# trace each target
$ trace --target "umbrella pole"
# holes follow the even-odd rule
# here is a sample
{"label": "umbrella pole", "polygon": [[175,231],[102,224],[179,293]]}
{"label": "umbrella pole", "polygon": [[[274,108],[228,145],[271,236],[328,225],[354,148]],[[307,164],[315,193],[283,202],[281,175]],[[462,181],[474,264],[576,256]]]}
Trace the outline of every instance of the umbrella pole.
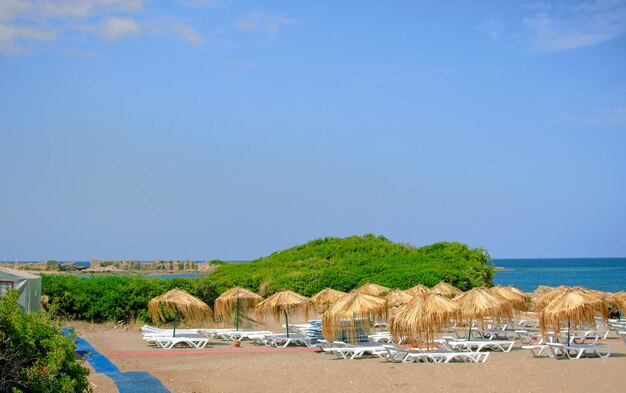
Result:
{"label": "umbrella pole", "polygon": [[236,307],[236,331],[240,330],[239,329],[239,298],[237,298]]}
{"label": "umbrella pole", "polygon": [[286,309],[284,312],[286,323],[286,333],[288,339],[289,337],[289,332],[288,319],[288,315]]}
{"label": "umbrella pole", "polygon": [[469,321],[469,322],[468,340],[471,340],[472,323],[472,322],[471,318]]}
{"label": "umbrella pole", "polygon": [[567,337],[567,341],[566,345],[570,346],[570,321],[568,317],[568,322]]}
{"label": "umbrella pole", "polygon": [[178,309],[176,306],[176,311],[175,316],[173,330],[173,336],[171,337],[175,337],[176,328],[178,313]]}

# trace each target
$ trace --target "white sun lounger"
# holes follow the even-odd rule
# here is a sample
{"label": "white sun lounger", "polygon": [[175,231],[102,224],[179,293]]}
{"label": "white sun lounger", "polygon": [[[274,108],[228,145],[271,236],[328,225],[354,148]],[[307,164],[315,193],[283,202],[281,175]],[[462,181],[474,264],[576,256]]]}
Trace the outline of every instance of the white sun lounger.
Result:
{"label": "white sun lounger", "polygon": [[547,343],[548,349],[550,350],[552,357],[556,359],[558,358],[579,359],[586,355],[591,357],[595,355],[601,358],[607,358],[611,356],[612,347],[608,345],[580,344],[571,344],[567,345],[558,343]]}
{"label": "white sun lounger", "polygon": [[158,336],[154,336],[150,337],[144,338],[148,343],[154,343],[157,347],[165,349],[171,349],[180,344],[184,344],[192,348],[204,348],[207,344],[209,340],[203,337],[194,337],[178,336],[174,337]]}
{"label": "white sun lounger", "polygon": [[515,341],[499,340],[469,340],[467,341],[448,341],[447,345],[453,350],[461,351],[478,352],[484,349],[488,349],[494,351],[499,350],[505,352],[510,352],[514,345]]}
{"label": "white sun lounger", "polygon": [[268,346],[273,346],[279,348],[285,348],[291,344],[298,345],[304,345],[308,346],[308,338],[302,334],[294,333],[290,333],[288,337],[287,334],[269,334],[261,335],[255,340]]}
{"label": "white sun lounger", "polygon": [[535,345],[528,345],[522,346],[522,349],[525,349],[530,350],[534,357],[541,357],[545,352],[546,356],[551,356],[550,350],[549,350],[547,345],[543,344],[537,344]]}
{"label": "white sun lounger", "polygon": [[466,363],[482,363],[486,362],[490,354],[489,352],[464,352],[442,351],[434,351],[436,352],[409,353],[407,357],[406,361],[420,361],[438,363],[450,363],[456,361],[460,361]]}
{"label": "white sun lounger", "polygon": [[366,355],[379,356],[387,352],[386,347],[382,345],[374,346],[360,346],[355,346],[340,347],[324,348],[323,351],[328,352],[335,354],[338,358],[347,359],[355,359],[360,358]]}

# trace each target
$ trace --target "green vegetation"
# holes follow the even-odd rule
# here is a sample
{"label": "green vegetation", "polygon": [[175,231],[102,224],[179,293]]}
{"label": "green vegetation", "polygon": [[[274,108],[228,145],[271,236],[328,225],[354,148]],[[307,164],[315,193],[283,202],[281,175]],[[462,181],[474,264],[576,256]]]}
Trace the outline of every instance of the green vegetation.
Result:
{"label": "green vegetation", "polygon": [[42,293],[48,296],[53,306],[57,308],[59,316],[63,318],[85,320],[97,322],[110,321],[131,321],[138,319],[145,321],[150,321],[147,309],[147,304],[149,300],[173,288],[181,288],[210,304],[217,296],[213,283],[205,279],[177,278],[169,280],[136,276],[105,276],[84,278],[68,275],[42,275]]}
{"label": "green vegetation", "polygon": [[11,289],[6,296],[0,296],[0,392],[20,392],[81,392],[89,390],[89,384],[87,378],[89,371],[76,361],[74,355],[75,344],[73,340],[64,336],[45,311],[41,311],[37,313],[24,313],[17,304],[18,292]]}
{"label": "green vegetation", "polygon": [[443,280],[463,290],[478,286],[491,286],[494,272],[490,257],[485,249],[471,249],[466,244],[442,242],[419,248],[403,244],[394,243],[383,237],[371,235],[336,238],[318,239],[302,245],[276,252],[270,256],[246,263],[238,263],[228,264],[218,267],[209,279],[214,282],[219,292],[235,286],[242,286],[258,292],[264,296],[283,289],[290,289],[309,296],[328,286],[338,290],[349,291],[369,281],[388,287],[405,289],[420,283],[430,287]]}
{"label": "green vegetation", "polygon": [[219,265],[213,274],[203,278],[189,279],[178,278],[170,280],[137,276],[111,276],[84,278],[66,275],[42,276],[42,290],[63,318],[96,321],[131,321],[137,319],[148,321],[147,303],[151,299],[175,287],[186,290],[209,304],[213,302],[219,293],[236,286],[242,286],[266,296],[282,289],[288,289],[310,296],[326,287],[344,291],[349,291],[369,281],[386,287],[406,289],[420,283],[432,287],[442,280],[464,290],[477,286],[491,286],[494,270],[488,253],[482,249],[472,249],[463,244],[442,242],[419,248],[403,244],[394,243],[381,236],[366,235],[343,238],[323,238],[285,250],[279,251],[267,257],[245,263],[228,263],[210,262]]}

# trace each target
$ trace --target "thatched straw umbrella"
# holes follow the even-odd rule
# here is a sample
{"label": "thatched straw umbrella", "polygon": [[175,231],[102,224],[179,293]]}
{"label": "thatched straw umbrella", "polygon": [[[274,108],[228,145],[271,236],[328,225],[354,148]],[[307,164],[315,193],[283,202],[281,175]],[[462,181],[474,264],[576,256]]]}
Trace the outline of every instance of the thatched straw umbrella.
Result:
{"label": "thatched straw umbrella", "polygon": [[485,317],[490,317],[498,319],[512,319],[512,307],[506,300],[497,295],[492,294],[485,288],[474,288],[454,298],[460,308],[460,317],[469,320],[469,327],[468,338],[471,338],[471,329],[473,320],[479,320],[483,325]]}
{"label": "thatched straw umbrella", "polygon": [[523,311],[528,311],[530,304],[530,297],[520,290],[511,286],[505,287],[498,285],[490,288],[490,292],[503,298],[509,302],[513,309]]}
{"label": "thatched straw umbrella", "polygon": [[571,288],[563,285],[551,289],[545,292],[533,300],[533,303],[535,311],[540,312],[551,302],[556,298],[560,296],[564,292]]}
{"label": "thatched straw umbrella", "polygon": [[621,315],[626,312],[626,292],[622,291],[615,293],[607,298],[606,300],[617,308],[619,313],[619,318],[621,321]]}
{"label": "thatched straw umbrella", "polygon": [[387,303],[385,299],[379,297],[353,291],[332,304],[323,315],[322,320],[322,331],[326,340],[336,340],[344,330],[342,322],[347,320],[348,324],[348,340],[352,342],[357,341],[355,335],[355,327],[357,318],[366,318],[367,320],[385,316],[387,309]]}
{"label": "thatched straw umbrella", "polygon": [[309,298],[289,290],[283,290],[272,295],[256,305],[255,310],[259,315],[265,318],[271,315],[278,321],[283,314],[285,318],[287,338],[289,336],[289,315],[295,315],[301,313],[308,319],[308,313],[313,304]]}
{"label": "thatched straw umbrella", "polygon": [[239,328],[240,311],[252,308],[262,300],[262,297],[246,289],[237,287],[228,290],[223,293],[216,299],[214,308],[215,310],[215,315],[226,319],[234,314],[236,330]]}
{"label": "thatched straw umbrella", "polygon": [[434,333],[441,330],[443,326],[458,316],[459,310],[458,304],[448,298],[432,292],[431,293],[416,296],[410,301],[398,307],[389,319],[391,335],[395,342],[399,342],[405,338],[409,344],[419,343],[425,341],[428,348],[434,341]]}
{"label": "thatched straw umbrella", "polygon": [[421,284],[417,285],[405,291],[414,296],[415,296],[423,294],[427,294],[431,292],[431,289]]}
{"label": "thatched straw umbrella", "polygon": [[323,312],[327,310],[330,305],[342,297],[346,295],[346,293],[341,291],[335,290],[331,288],[325,288],[311,297],[311,300],[316,307],[317,307],[318,311]]}
{"label": "thatched straw umbrella", "polygon": [[368,282],[355,290],[354,292],[361,293],[374,296],[382,296],[390,291],[392,289],[376,284],[375,284]]}
{"label": "thatched straw umbrella", "polygon": [[569,344],[570,336],[570,327],[571,323],[577,324],[582,322],[591,325],[595,325],[595,315],[599,314],[603,319],[608,320],[608,304],[602,296],[592,291],[579,287],[573,287],[560,291],[560,294],[544,307],[540,315],[540,326],[543,336],[548,327],[553,327],[555,331],[560,330],[562,321],[567,320],[568,333],[567,344]]}
{"label": "thatched straw umbrella", "polygon": [[179,315],[183,318],[196,319],[200,319],[204,317],[211,318],[212,314],[210,307],[201,300],[193,296],[186,291],[176,288],[167,292],[152,299],[148,303],[148,308],[154,323],[158,320],[165,320],[174,312],[174,319],[173,336],[175,336],[177,322]]}
{"label": "thatched straw umbrella", "polygon": [[388,308],[397,307],[403,304],[412,300],[414,296],[406,291],[400,290],[394,290],[387,294],[385,298],[387,302]]}
{"label": "thatched straw umbrella", "polygon": [[463,291],[443,281],[440,282],[440,283],[434,286],[431,290],[432,291],[438,294],[449,298],[453,298],[459,295],[464,292]]}

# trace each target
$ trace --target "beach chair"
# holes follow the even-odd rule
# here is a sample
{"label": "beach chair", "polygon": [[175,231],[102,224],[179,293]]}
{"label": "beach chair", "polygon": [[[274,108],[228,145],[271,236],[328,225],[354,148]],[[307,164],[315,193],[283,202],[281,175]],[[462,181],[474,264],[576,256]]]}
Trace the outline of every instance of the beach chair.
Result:
{"label": "beach chair", "polygon": [[298,345],[307,346],[307,337],[301,334],[295,333],[290,333],[288,337],[287,334],[267,334],[262,336],[261,342],[268,346],[272,346],[278,348],[285,348],[291,344]]}
{"label": "beach chair", "polygon": [[474,352],[479,352],[485,349],[493,351],[511,352],[515,342],[512,340],[460,340],[458,341],[448,341],[447,345],[453,350],[461,351]]}
{"label": "beach chair", "polygon": [[388,351],[384,346],[377,343],[379,345],[362,345],[352,346],[338,347],[324,348],[323,351],[328,352],[335,354],[338,358],[347,359],[355,359],[360,358],[366,355],[369,355],[382,357]]}
{"label": "beach chair", "polygon": [[386,344],[382,346],[385,350],[386,353],[382,354],[388,361],[393,362],[407,362],[408,354],[409,356],[409,351],[398,348],[395,344]]}
{"label": "beach chair", "polygon": [[547,345],[543,344],[536,344],[534,345],[526,345],[522,346],[522,349],[525,349],[530,350],[533,355],[533,357],[541,357],[541,355],[545,353],[546,356],[551,356],[550,350],[549,350]]}
{"label": "beach chair", "polygon": [[209,339],[199,336],[195,336],[191,337],[187,336],[178,336],[174,337],[162,336],[151,336],[143,339],[148,342],[155,345],[160,348],[165,349],[172,349],[178,345],[183,344],[191,348],[204,348],[208,343]]}
{"label": "beach chair", "polygon": [[579,359],[585,356],[593,357],[595,355],[601,358],[606,358],[610,357],[612,351],[612,347],[608,345],[584,344],[567,344],[569,345],[558,343],[546,343],[554,359],[562,358],[573,359]]}

